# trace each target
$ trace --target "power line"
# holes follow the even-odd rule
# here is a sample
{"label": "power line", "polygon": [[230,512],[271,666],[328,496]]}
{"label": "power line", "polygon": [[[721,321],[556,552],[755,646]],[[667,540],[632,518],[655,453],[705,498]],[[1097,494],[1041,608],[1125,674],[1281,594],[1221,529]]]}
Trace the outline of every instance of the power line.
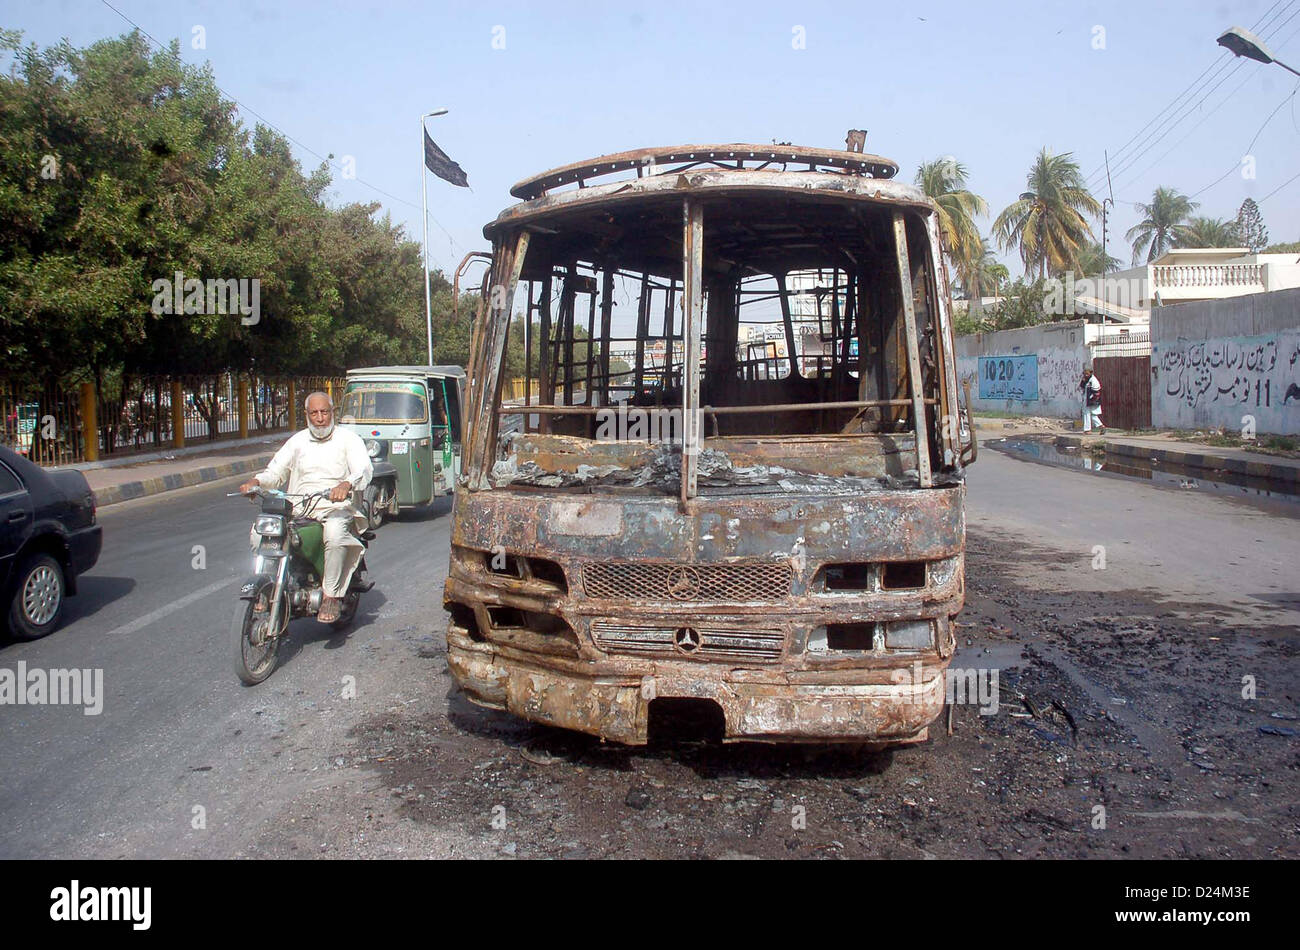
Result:
{"label": "power line", "polygon": [[1276,188],[1267,195],[1260,199],[1256,204],[1261,204],[1290,184],[1300,178],[1300,173],[1298,173]]}
{"label": "power line", "polygon": [[[272,129],[304,151],[310,154],[331,168],[341,172],[342,169],[328,158],[303,143],[218,86],[213,82],[214,86],[220,94],[235,104],[240,110],[252,115],[262,124]],[[180,57],[106,0],[100,0],[103,4],[115,13],[151,42],[161,51],[172,55],[180,66],[186,65]],[[356,176],[350,179],[384,196],[417,209],[422,206],[389,192]],[[454,248],[464,250],[449,231],[431,215],[427,216],[446,234]]]}
{"label": "power line", "polygon": [[[1145,131],[1158,123],[1157,133],[1183,106],[1182,101],[1186,96],[1189,101],[1223,73],[1229,65],[1233,66],[1232,73],[1242,64],[1233,64],[1234,57],[1224,51],[1181,92],[1140,129],[1117,151],[1113,160],[1117,163],[1124,163],[1124,167],[1132,166],[1131,156],[1124,155],[1142,136]],[[1277,0],[1255,25],[1252,30],[1257,33],[1264,29],[1268,29],[1296,0],[1288,0],[1281,10],[1272,13],[1284,0]],[[1085,178],[1085,183],[1092,183],[1105,168],[1104,164],[1099,166]],[[1225,81],[1222,79],[1196,103],[1198,105]],[[1185,118],[1190,111],[1181,117]]]}
{"label": "power line", "polygon": [[[1168,134],[1195,111],[1201,107],[1221,86],[1246,64],[1239,60],[1232,64],[1232,68],[1225,74],[1194,103],[1189,102],[1182,114],[1173,114],[1166,118],[1156,130],[1159,135],[1156,141]],[[1140,152],[1132,153],[1114,174],[1121,174],[1133,167],[1149,151],[1149,145]],[[1202,112],[1200,119],[1192,126],[1193,130],[1225,104],[1245,83],[1245,81],[1219,103],[1207,111]],[[1300,13],[1298,8],[1289,18],[1276,26],[1270,36],[1274,35]],[[1179,141],[1185,141],[1191,130]],[[1126,184],[1131,183],[1137,176],[1133,176]],[[1249,82],[1249,71],[1245,80]],[[1286,10],[1279,11],[1279,16]]]}
{"label": "power line", "polygon": [[[1284,98],[1263,122],[1244,151],[1243,155],[1249,155],[1259,137],[1272,118],[1289,102],[1293,103],[1297,92],[1300,91],[1300,84],[1297,85],[1290,94]],[[1221,181],[1234,171],[1238,170],[1240,162],[1232,166],[1221,176],[1199,190],[1190,195],[1189,199],[1197,197]]]}
{"label": "power line", "polygon": [[[1158,123],[1162,127],[1183,108],[1182,100],[1187,96],[1188,102],[1217,78],[1230,66],[1234,72],[1241,64],[1233,61],[1237,59],[1225,51],[1188,86],[1117,151],[1115,158],[1117,162],[1131,164],[1131,157],[1123,154],[1142,137],[1145,131]],[[1287,6],[1273,13],[1283,0],[1277,0],[1252,28],[1257,33],[1271,25],[1295,0],[1287,0]],[[1091,183],[1104,168],[1104,164],[1095,170],[1084,180]]]}
{"label": "power line", "polygon": [[[1253,77],[1254,73],[1251,70],[1245,77],[1241,83],[1237,86],[1226,96],[1214,106],[1208,110],[1204,111],[1200,117],[1185,134],[1158,158],[1135,175],[1130,176],[1125,182],[1125,186],[1130,185],[1166,157],[1181,144],[1189,138],[1194,132],[1198,128],[1212,115],[1235,96]],[[1194,105],[1199,106],[1220,86],[1238,70],[1245,63],[1238,63],[1236,67],[1222,79],[1200,100]],[[1135,153],[1125,165],[1116,174],[1127,170],[1136,164],[1137,160],[1145,155],[1150,146],[1141,153]],[[1299,9],[1285,21],[1277,26],[1277,32],[1300,13]],[[1298,30],[1289,35],[1278,47],[1279,49],[1286,45],[1300,30]],[[1191,109],[1178,120],[1179,122],[1186,118],[1191,114]],[[1171,126],[1169,131],[1172,131],[1173,126]],[[1179,124],[1176,121],[1174,125]],[[1253,146],[1254,140],[1251,141]]]}

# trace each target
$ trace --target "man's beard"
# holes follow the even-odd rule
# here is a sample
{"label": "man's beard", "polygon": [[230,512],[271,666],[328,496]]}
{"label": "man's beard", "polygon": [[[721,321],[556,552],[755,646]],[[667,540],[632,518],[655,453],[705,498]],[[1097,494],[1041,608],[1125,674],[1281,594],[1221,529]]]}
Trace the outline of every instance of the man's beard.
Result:
{"label": "man's beard", "polygon": [[318,427],[308,422],[308,429],[313,439],[321,441],[329,438],[335,427],[336,421],[332,419],[326,427]]}

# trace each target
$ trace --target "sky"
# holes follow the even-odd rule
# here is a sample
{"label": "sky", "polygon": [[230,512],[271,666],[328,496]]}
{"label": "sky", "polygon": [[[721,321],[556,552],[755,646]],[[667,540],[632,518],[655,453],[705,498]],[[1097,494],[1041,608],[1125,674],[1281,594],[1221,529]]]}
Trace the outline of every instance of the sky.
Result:
{"label": "sky", "polygon": [[[846,129],[867,129],[866,150],[894,159],[909,182],[921,161],[953,156],[967,168],[970,189],[986,198],[992,213],[977,223],[987,235],[998,212],[1019,196],[1037,151],[1072,152],[1098,199],[1114,193],[1107,250],[1126,264],[1132,251],[1123,234],[1142,217],[1134,208],[1161,185],[1195,196],[1201,215],[1232,219],[1244,197],[1258,201],[1273,242],[1300,240],[1300,79],[1280,67],[1232,57],[1214,39],[1233,24],[1257,30],[1279,59],[1300,69],[1300,0],[1064,2],[916,2],[906,5],[816,2],[677,3],[353,2],[120,0],[47,0],[40,4],[0,0],[0,23],[43,47],[65,38],[78,47],[130,31],[133,23],[162,44],[177,38],[185,62],[211,64],[218,86],[237,103],[248,126],[262,120],[288,135],[305,172],[333,154],[332,204],[378,201],[415,241],[421,240],[421,113],[447,107],[448,115],[427,119],[430,135],[469,174],[469,190],[428,177],[430,263],[448,273],[467,251],[487,249],[481,228],[511,203],[511,184],[567,162],[640,147],[741,142],[843,147]],[[1016,276],[1023,268],[1011,250],[1001,255]]]}

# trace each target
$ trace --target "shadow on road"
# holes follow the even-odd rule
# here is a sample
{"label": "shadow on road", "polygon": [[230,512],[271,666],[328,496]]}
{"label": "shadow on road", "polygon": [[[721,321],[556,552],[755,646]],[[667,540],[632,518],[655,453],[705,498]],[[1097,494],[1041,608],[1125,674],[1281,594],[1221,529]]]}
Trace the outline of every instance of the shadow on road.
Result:
{"label": "shadow on road", "polygon": [[325,641],[324,649],[333,650],[346,646],[354,634],[363,633],[376,618],[387,599],[381,590],[375,588],[362,596],[357,613],[352,623],[342,630],[335,630],[330,625],[321,623],[312,618],[300,618],[291,622],[285,642],[281,644],[277,667],[282,668],[288,664],[309,644]]}
{"label": "shadow on road", "polygon": [[[84,575],[77,578],[77,594],[66,599],[62,618],[57,628],[48,636],[56,636],[75,622],[93,616],[101,609],[130,594],[137,585],[137,581],[131,578],[96,575]],[[6,624],[0,621],[0,647],[6,647],[17,643],[30,642],[13,639]]]}
{"label": "shadow on road", "polygon": [[410,522],[417,523],[431,521],[450,514],[452,506],[452,496],[442,496],[425,505],[402,508],[397,517],[399,523]]}

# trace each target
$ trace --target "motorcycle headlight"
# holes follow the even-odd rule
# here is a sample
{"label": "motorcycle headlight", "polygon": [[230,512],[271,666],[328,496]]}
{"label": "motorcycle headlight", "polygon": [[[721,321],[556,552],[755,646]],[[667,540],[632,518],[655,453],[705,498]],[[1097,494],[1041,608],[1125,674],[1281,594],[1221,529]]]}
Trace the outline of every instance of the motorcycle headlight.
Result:
{"label": "motorcycle headlight", "polygon": [[276,538],[283,536],[284,530],[284,518],[276,515],[259,515],[254,526],[255,532],[263,537]]}
{"label": "motorcycle headlight", "polygon": [[369,439],[364,443],[369,456],[373,458],[379,457],[382,452],[382,447],[379,441],[373,439]]}

